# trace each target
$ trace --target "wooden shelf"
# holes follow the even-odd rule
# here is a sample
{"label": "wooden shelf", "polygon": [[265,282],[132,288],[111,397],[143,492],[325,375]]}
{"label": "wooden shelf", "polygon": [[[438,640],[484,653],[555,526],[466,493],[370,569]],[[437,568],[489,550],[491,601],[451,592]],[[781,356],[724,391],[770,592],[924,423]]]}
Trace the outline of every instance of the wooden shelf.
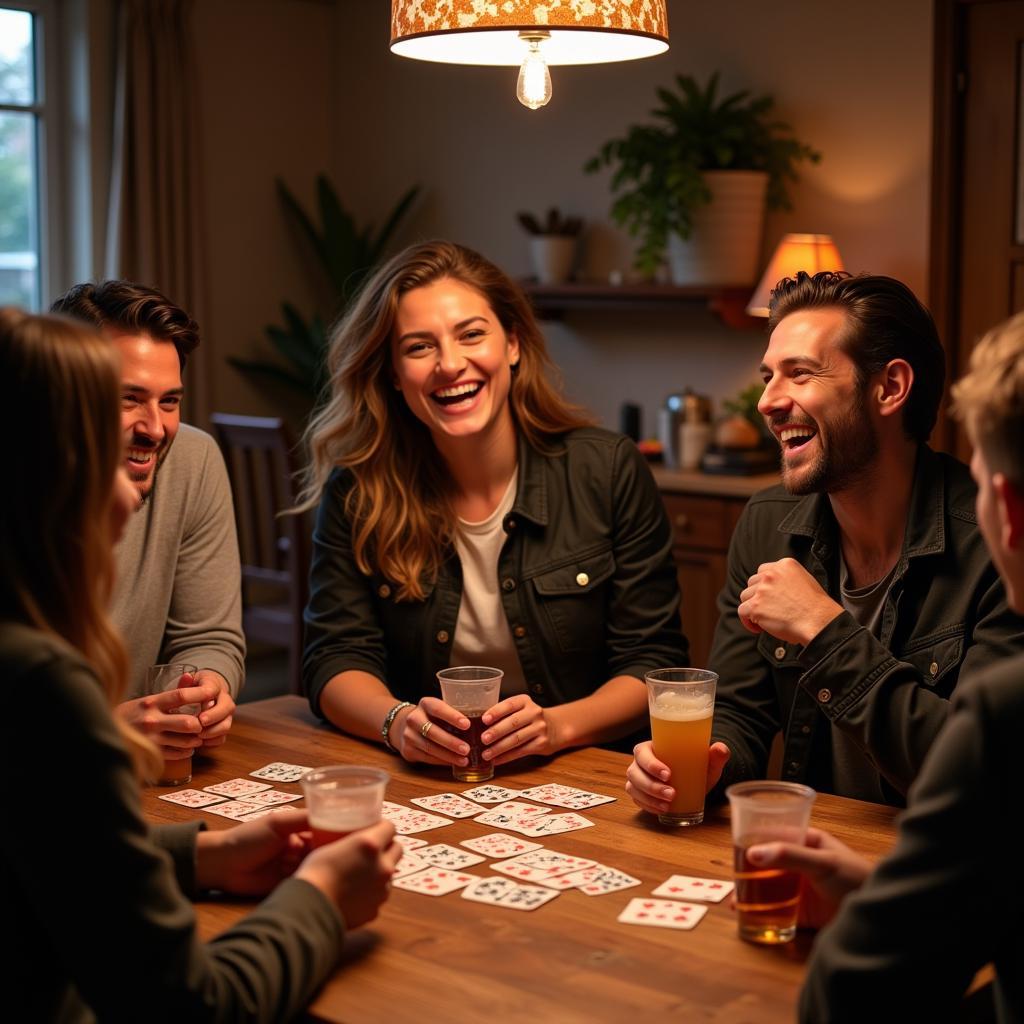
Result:
{"label": "wooden shelf", "polygon": [[598,283],[575,282],[557,285],[541,285],[534,281],[524,281],[523,285],[541,319],[560,319],[568,312],[579,310],[604,311],[670,310],[676,308],[705,306],[730,328],[745,330],[762,330],[766,320],[748,316],[744,310],[752,292],[749,288],[735,287],[680,286],[648,283],[613,285]]}

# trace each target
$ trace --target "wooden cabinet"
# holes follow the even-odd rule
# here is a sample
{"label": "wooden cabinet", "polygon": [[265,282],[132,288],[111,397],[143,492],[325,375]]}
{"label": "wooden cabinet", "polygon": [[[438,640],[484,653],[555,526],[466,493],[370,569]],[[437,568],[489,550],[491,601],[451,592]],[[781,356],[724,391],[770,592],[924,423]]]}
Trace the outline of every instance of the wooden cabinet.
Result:
{"label": "wooden cabinet", "polygon": [[659,481],[666,510],[673,532],[673,550],[681,593],[681,618],[683,630],[689,640],[692,665],[704,668],[708,663],[711,644],[717,617],[717,597],[725,582],[728,544],[737,521],[747,501],[747,494],[713,495],[670,492],[663,481]]}

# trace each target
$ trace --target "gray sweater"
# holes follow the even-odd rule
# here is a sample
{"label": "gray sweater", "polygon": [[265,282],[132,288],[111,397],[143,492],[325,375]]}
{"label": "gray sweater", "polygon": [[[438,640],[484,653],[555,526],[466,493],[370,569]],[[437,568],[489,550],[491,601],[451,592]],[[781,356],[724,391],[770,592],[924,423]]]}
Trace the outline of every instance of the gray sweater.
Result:
{"label": "gray sweater", "polygon": [[145,668],[156,663],[184,662],[217,672],[227,680],[233,696],[237,696],[244,678],[245,643],[241,625],[240,567],[230,488],[223,459],[213,438],[198,429],[182,424],[170,451],[160,467],[149,499],[130,520],[116,549],[117,576],[111,611],[114,622],[123,634],[131,662],[128,698],[143,695]]}

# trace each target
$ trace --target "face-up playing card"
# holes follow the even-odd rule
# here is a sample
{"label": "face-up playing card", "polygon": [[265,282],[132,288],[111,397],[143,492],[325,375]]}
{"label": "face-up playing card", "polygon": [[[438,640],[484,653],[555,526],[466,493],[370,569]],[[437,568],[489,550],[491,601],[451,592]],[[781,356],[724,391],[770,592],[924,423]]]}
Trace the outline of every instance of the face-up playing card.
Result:
{"label": "face-up playing card", "polygon": [[469,790],[463,791],[461,795],[466,798],[481,804],[495,804],[511,800],[520,795],[520,791],[490,784],[485,784]]}
{"label": "face-up playing card", "polygon": [[535,909],[559,895],[557,891],[533,885],[527,886],[520,885],[510,878],[491,877],[479,879],[462,891],[461,898],[505,908],[528,911]]}
{"label": "face-up playing card", "polygon": [[501,803],[489,808],[485,812],[488,816],[499,815],[506,815],[513,819],[518,818],[539,816],[549,813],[548,808],[538,806],[522,801],[511,800]]}
{"label": "face-up playing card", "polygon": [[485,811],[484,807],[455,793],[444,793],[429,796],[412,798],[410,802],[428,810],[457,818],[473,817]]}
{"label": "face-up playing card", "polygon": [[416,855],[427,864],[452,869],[460,869],[482,863],[486,858],[464,849],[446,844],[442,843],[424,847],[418,850]]}
{"label": "face-up playing card", "polygon": [[625,873],[598,863],[592,867],[559,876],[558,881],[566,883],[579,889],[588,896],[602,895],[641,885],[641,881]]}
{"label": "face-up playing card", "polygon": [[208,812],[236,820],[242,820],[247,815],[268,809],[254,802],[243,800],[234,800],[204,808]]}
{"label": "face-up playing card", "polygon": [[404,850],[409,851],[428,845],[427,840],[422,839],[412,836],[400,835],[396,834],[394,841],[403,847]]}
{"label": "face-up playing card", "polygon": [[294,802],[302,799],[302,794],[287,793],[282,791],[270,789],[266,791],[249,794],[245,798],[246,801],[253,802],[268,807]]}
{"label": "face-up playing card", "polygon": [[719,903],[734,889],[734,882],[679,875],[674,875],[653,890],[653,895],[678,900],[694,900]]}
{"label": "face-up playing card", "polygon": [[184,789],[172,793],[159,795],[159,799],[187,807],[198,808],[206,807],[214,804],[226,802],[226,797],[221,796],[193,789]]}
{"label": "face-up playing card", "polygon": [[594,866],[594,861],[550,850],[540,849],[491,866],[495,870],[500,870],[504,873],[513,874],[508,868],[521,868],[537,870],[540,874],[531,876],[521,875],[531,881],[539,877],[551,877],[577,871]]}
{"label": "face-up playing card", "polygon": [[483,836],[461,841],[459,844],[490,858],[508,858],[544,848],[539,844],[502,833],[492,833]]}
{"label": "face-up playing card", "polygon": [[[513,802],[508,802],[478,816],[475,820],[482,825],[494,826],[519,832],[523,832],[537,821],[547,816],[547,811],[543,808],[536,808],[532,805]],[[499,809],[513,807],[510,809]]]}
{"label": "face-up playing card", "polygon": [[553,784],[548,784],[523,791],[521,795],[540,802],[573,810],[580,810],[615,801],[615,797],[570,787]]}
{"label": "face-up playing card", "polygon": [[498,877],[485,877],[474,881],[462,891],[461,897],[472,901],[490,904],[497,904],[501,898],[517,888],[517,884],[512,878]]}
{"label": "face-up playing card", "polygon": [[313,769],[309,767],[280,762],[275,762],[249,773],[251,777],[262,779],[275,783],[286,783],[297,782],[307,772]]}
{"label": "face-up playing card", "polygon": [[708,911],[707,906],[670,900],[634,898],[620,914],[616,920],[623,923],[687,930],[692,929]]}
{"label": "face-up playing card", "polygon": [[382,811],[382,816],[392,822],[397,832],[402,835],[408,835],[433,829],[453,824],[452,819],[415,809],[403,807],[399,805],[397,811],[386,807]]}
{"label": "face-up playing card", "polygon": [[538,837],[559,834],[594,826],[594,822],[580,815],[570,812],[563,814],[539,816],[527,822],[523,825],[518,825],[513,829],[526,837]]}
{"label": "face-up playing card", "polygon": [[242,778],[237,778],[202,788],[204,792],[212,793],[231,798],[242,798],[263,791],[271,789],[270,785]]}
{"label": "face-up playing card", "polygon": [[392,880],[398,879],[404,876],[416,873],[428,867],[428,863],[422,860],[414,853],[405,853],[398,863],[392,876]]}
{"label": "face-up playing card", "polygon": [[464,887],[477,880],[478,876],[438,867],[432,866],[418,872],[393,881],[394,887],[432,896],[440,896]]}

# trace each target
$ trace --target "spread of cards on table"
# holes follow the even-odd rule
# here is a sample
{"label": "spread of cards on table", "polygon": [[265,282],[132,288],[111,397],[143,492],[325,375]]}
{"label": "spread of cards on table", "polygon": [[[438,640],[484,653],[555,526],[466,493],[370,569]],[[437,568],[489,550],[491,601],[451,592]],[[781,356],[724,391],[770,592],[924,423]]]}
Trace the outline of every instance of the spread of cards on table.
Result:
{"label": "spread of cards on table", "polygon": [[[384,800],[382,813],[394,826],[404,853],[392,879],[396,888],[437,898],[457,891],[462,899],[506,909],[533,911],[571,889],[589,896],[600,896],[638,887],[644,883],[620,869],[547,847],[533,840],[595,827],[597,823],[577,812],[613,802],[615,797],[551,783],[520,790],[485,783],[469,790],[411,798],[412,807]],[[273,789],[273,784],[296,783],[310,767],[276,762],[251,772],[249,778],[237,778],[198,789],[185,789],[159,796],[163,800],[240,821],[252,820],[302,798],[302,794]],[[688,930],[694,927],[708,911],[708,903],[719,903],[734,889],[732,881],[674,875],[653,889],[649,897],[632,898],[617,917],[621,923]],[[493,831],[454,844],[431,842],[416,835],[454,824],[457,819],[469,819]],[[489,861],[490,875],[466,872]]]}

